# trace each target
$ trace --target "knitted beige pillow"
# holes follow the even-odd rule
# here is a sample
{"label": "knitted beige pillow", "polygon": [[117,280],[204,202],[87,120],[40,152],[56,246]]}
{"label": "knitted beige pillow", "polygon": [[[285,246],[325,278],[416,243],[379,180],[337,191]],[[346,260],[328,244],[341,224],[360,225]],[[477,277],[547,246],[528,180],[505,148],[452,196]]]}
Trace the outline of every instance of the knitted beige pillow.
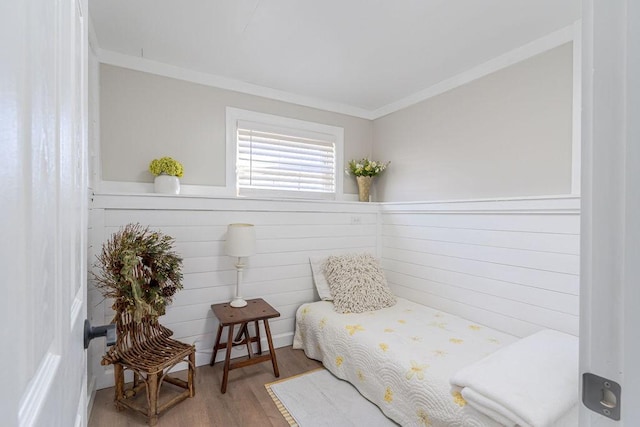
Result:
{"label": "knitted beige pillow", "polygon": [[334,307],[338,313],[358,313],[375,310],[396,305],[396,298],[389,289],[386,279],[377,259],[371,255],[366,254],[352,254],[337,256],[330,256],[324,266],[324,273],[333,297]]}

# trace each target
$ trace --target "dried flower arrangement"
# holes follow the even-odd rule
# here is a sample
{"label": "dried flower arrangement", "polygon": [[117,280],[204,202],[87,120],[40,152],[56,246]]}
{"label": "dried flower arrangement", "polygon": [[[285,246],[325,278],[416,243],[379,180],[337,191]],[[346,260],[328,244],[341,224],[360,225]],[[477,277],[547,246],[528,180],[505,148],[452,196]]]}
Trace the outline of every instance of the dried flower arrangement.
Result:
{"label": "dried flower arrangement", "polygon": [[182,260],[173,250],[173,238],[162,233],[150,230],[138,224],[129,224],[112,235],[104,244],[96,264],[98,271],[94,276],[97,286],[105,297],[114,299],[113,309],[117,311],[125,310],[131,313],[137,322],[147,315],[153,318],[163,315],[167,304],[171,303],[173,295],[182,287]]}

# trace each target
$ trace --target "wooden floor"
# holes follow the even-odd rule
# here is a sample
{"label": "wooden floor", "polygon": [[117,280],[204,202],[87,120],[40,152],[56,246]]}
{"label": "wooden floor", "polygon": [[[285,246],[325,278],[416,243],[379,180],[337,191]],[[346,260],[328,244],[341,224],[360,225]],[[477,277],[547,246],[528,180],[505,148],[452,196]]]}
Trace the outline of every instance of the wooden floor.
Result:
{"label": "wooden floor", "polygon": [[[227,393],[222,395],[220,391],[223,369],[223,361],[211,367],[207,365],[196,368],[195,389],[197,395],[182,402],[160,415],[157,427],[172,427],[223,426],[227,427],[280,426],[288,426],[265,389],[264,384],[275,381],[271,363],[267,362],[230,371]],[[88,426],[93,427],[128,427],[147,425],[145,416],[130,410],[117,411],[113,402],[115,389],[110,388],[97,391]],[[302,350],[294,350],[290,347],[276,349],[278,365],[281,379],[296,375],[320,367],[321,363],[307,358]]]}

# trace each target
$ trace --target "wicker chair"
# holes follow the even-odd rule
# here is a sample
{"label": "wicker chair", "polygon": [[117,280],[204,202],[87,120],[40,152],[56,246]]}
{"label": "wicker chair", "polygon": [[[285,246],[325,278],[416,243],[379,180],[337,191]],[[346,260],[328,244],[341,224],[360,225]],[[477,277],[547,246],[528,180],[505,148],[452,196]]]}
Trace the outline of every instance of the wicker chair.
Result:
{"label": "wicker chair", "polygon": [[[119,410],[125,407],[139,411],[147,417],[150,427],[156,424],[160,413],[187,398],[195,395],[194,385],[195,347],[169,338],[174,333],[149,316],[144,317],[139,321],[134,320],[133,315],[123,310],[117,312],[115,320],[117,331],[117,342],[103,358],[102,365],[114,364],[115,388],[115,403]],[[164,402],[159,402],[163,381],[185,389],[179,395],[174,393]],[[187,381],[167,375],[170,369],[184,361],[188,366]],[[131,370],[133,374],[133,384],[125,390],[124,374],[125,370]],[[136,394],[146,388],[146,400]]]}

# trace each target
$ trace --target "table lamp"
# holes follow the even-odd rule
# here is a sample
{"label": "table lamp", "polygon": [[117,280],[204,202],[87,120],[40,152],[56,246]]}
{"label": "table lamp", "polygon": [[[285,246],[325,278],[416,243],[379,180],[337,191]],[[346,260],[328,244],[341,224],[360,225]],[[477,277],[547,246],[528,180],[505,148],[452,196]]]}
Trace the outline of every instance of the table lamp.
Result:
{"label": "table lamp", "polygon": [[242,279],[242,272],[245,265],[241,258],[250,256],[255,253],[255,230],[253,224],[235,223],[228,225],[226,239],[226,254],[229,256],[237,257],[237,262],[235,266],[237,270],[237,279],[235,296],[229,305],[236,308],[247,306],[247,302],[242,298],[240,290]]}

